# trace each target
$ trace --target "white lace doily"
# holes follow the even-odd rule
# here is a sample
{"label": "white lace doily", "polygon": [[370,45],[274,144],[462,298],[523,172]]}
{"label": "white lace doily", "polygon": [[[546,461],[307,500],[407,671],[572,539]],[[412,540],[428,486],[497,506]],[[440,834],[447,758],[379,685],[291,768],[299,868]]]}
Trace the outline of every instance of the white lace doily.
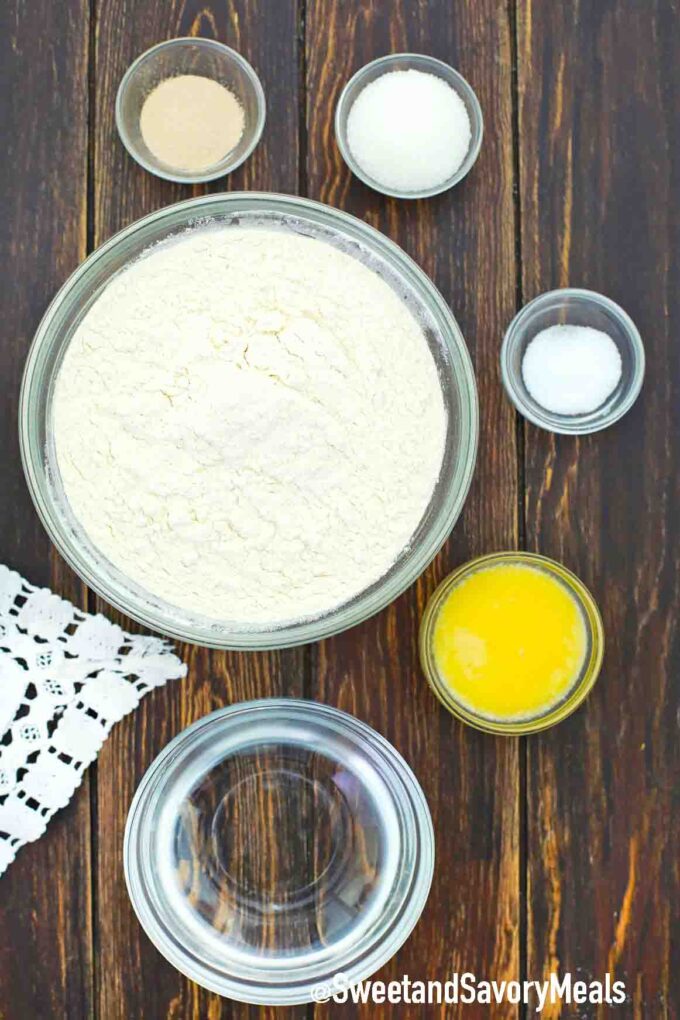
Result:
{"label": "white lace doily", "polygon": [[88,765],[95,759],[113,724],[134,708],[146,691],[186,674],[186,667],[172,651],[172,646],[161,638],[130,635],[101,615],[88,615],[45,588],[35,588],[15,572],[0,564],[0,876],[24,844],[40,838],[53,814],[69,802]]}

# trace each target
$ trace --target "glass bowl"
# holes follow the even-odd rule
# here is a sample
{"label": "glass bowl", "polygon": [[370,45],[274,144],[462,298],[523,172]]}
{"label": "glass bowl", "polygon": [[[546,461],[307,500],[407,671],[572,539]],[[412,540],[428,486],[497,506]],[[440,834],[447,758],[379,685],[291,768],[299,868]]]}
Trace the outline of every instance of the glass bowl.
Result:
{"label": "glass bowl", "polygon": [[[266,112],[265,96],[259,78],[251,66],[240,54],[223,44],[210,39],[188,37],[168,40],[145,51],[130,66],[121,81],[117,94],[115,112],[117,128],[122,142],[130,154],[144,169],[166,180],[189,184],[210,181],[228,174],[244,162],[257,145],[264,127]],[[145,144],[140,129],[140,113],[146,97],[163,80],[182,74],[193,74],[212,79],[229,88],[242,105],[245,115],[244,130],[239,142],[217,163],[201,171],[184,171],[159,161]]]}
{"label": "glass bowl", "polygon": [[[371,188],[388,196],[404,199],[415,199],[431,197],[449,189],[461,181],[468,173],[476,161],[481,147],[483,135],[483,114],[475,92],[467,81],[455,69],[443,62],[427,55],[410,53],[400,53],[389,55],[372,61],[357,71],[344,87],[337,104],[335,118],[335,132],[337,143],[344,160],[354,175]],[[365,173],[353,157],[347,138],[347,123],[350,110],[362,89],[385,73],[412,69],[435,75],[451,86],[464,102],[470,119],[471,139],[467,154],[458,170],[448,179],[436,187],[410,192],[395,191],[387,189]]]}
{"label": "glass bowl", "polygon": [[[318,640],[357,624],[386,606],[416,579],[438,551],[460,514],[474,470],[478,432],[477,396],[473,370],[462,334],[448,306],[427,276],[401,249],[373,228],[350,215],[305,199],[262,193],[231,193],[198,198],[166,207],[132,224],[95,251],[74,273],[53,300],[40,325],[28,355],[20,398],[20,440],[25,474],[34,502],[48,533],[64,558],[89,586],[117,609],[151,628],[184,641],[220,648],[259,649],[282,647]],[[180,232],[207,224],[268,226],[315,236],[368,263],[408,302],[420,320],[437,367],[447,419],[444,456],[440,475],[425,513],[409,544],[382,578],[345,603],[323,615],[262,627],[204,617],[171,605],[131,581],[98,551],[69,507],[61,481],[51,426],[54,383],[65,351],[76,328],[108,282],[151,245]]]}
{"label": "glass bowl", "polygon": [[[512,321],[504,337],[500,357],[502,379],[509,398],[521,414],[535,425],[559,434],[585,435],[607,428],[622,417],[632,406],[640,392],[645,372],[645,353],[640,335],[634,323],[624,310],[609,298],[589,290],[566,288],[542,294],[522,308]],[[522,374],[522,362],[527,346],[540,331],[556,324],[587,326],[606,332],[617,346],[622,360],[622,373],[618,385],[602,405],[593,411],[583,414],[567,415],[550,412],[535,401],[527,389]]]}
{"label": "glass bowl", "polygon": [[[427,679],[440,702],[458,719],[480,730],[499,735],[519,736],[538,732],[561,722],[579,707],[594,685],[600,672],[604,651],[604,629],[600,613],[594,598],[579,578],[559,563],[538,554],[516,551],[508,551],[483,556],[466,563],[444,579],[430,598],[422,620],[419,635],[420,660]],[[507,720],[494,718],[476,713],[456,698],[455,693],[439,673],[433,650],[434,630],[440,609],[452,589],[475,572],[498,565],[531,565],[543,570],[568,589],[581,611],[586,630],[587,642],[583,665],[571,688],[564,697],[535,717]]]}
{"label": "glass bowl", "polygon": [[140,923],[161,953],[186,976],[218,994],[257,1005],[308,1003],[339,974],[350,984],[362,980],[385,963],[408,937],[426,903],[434,867],[434,835],[426,799],[413,773],[393,747],[371,728],[342,711],[312,702],[276,699],[236,704],[200,719],[169,743],[145,773],[130,807],[124,839],[124,865],[129,894]]}

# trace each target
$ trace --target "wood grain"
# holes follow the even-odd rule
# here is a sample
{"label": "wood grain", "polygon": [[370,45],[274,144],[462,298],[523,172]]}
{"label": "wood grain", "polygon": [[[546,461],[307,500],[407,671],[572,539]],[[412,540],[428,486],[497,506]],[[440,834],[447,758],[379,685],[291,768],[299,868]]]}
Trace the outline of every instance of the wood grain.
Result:
{"label": "wood grain", "polygon": [[[453,970],[513,979],[519,975],[519,773],[516,741],[487,738],[454,722],[429,691],[417,661],[417,631],[426,600],[440,578],[454,566],[479,553],[517,545],[517,473],[514,417],[501,392],[497,371],[497,350],[503,327],[514,312],[515,275],[512,131],[511,26],[506,5],[487,0],[462,0],[442,5],[411,2],[347,3],[342,0],[316,0],[307,8],[306,39],[309,194],[362,217],[402,245],[437,283],[459,320],[475,362],[481,405],[481,441],[475,481],[462,518],[436,562],[410,590],[376,618],[313,649],[312,695],[356,714],[389,738],[409,761],[424,787],[436,829],[437,855],[434,884],[425,914],[408,943],[376,978],[446,979]],[[357,67],[382,54],[408,50],[428,52],[458,67],[477,90],[488,124],[481,158],[469,178],[452,192],[427,202],[398,202],[379,196],[351,177],[342,161],[333,136],[333,115],[339,91]],[[437,1015],[488,1017],[487,1006],[436,1007]],[[374,1015],[377,1007],[318,1007],[317,1015]],[[420,1016],[419,1007],[384,1006],[380,1016]],[[499,1018],[516,1016],[516,1007],[506,1004],[493,1014]]]}
{"label": "wood grain", "polygon": [[[98,1014],[109,1020],[127,1018],[240,1017],[255,1015],[256,1011],[205,992],[169,966],[142,933],[128,900],[122,872],[122,842],[127,809],[142,773],[169,739],[195,719],[223,705],[250,698],[303,694],[303,653],[299,651],[256,655],[221,654],[185,645],[180,652],[190,666],[188,679],[150,695],[133,717],[120,724],[104,748],[98,764],[96,817],[97,995]],[[118,141],[113,116],[116,88],[128,64],[144,49],[164,39],[184,35],[204,35],[225,42],[243,54],[260,74],[267,98],[268,120],[263,138],[253,156],[231,176],[213,183],[211,191],[246,189],[296,191],[298,179],[298,21],[295,0],[163,3],[152,0],[102,0],[97,6],[96,93],[94,167],[94,224],[96,244],[142,214],[207,189],[176,185],[153,178],[134,163]],[[275,1017],[277,1010],[265,1010],[259,1015]],[[291,1010],[286,1015],[294,1018],[299,1011]]]}
{"label": "wood grain", "polygon": [[[4,313],[0,345],[0,478],[0,530],[3,546],[1,559],[36,583],[49,585],[78,604],[85,605],[83,588],[53,551],[32,507],[21,469],[17,432],[19,386],[24,363],[33,334],[53,294],[85,254],[88,116],[87,81],[89,14],[86,0],[65,0],[57,6],[48,0],[35,0],[30,4],[9,0],[0,8],[0,125],[5,150],[0,174],[0,262],[0,302]],[[22,849],[2,881],[0,901],[0,1017],[87,1017],[92,1005],[89,784],[86,778],[68,808],[51,821],[49,835]]]}
{"label": "wood grain", "polygon": [[[680,141],[679,20],[677,5],[669,2],[549,4],[520,0],[518,21],[523,277],[525,299],[558,285],[582,285],[605,293],[623,305],[640,328],[649,360],[643,394],[630,414],[609,431],[582,440],[557,437],[526,427],[526,519],[529,547],[560,559],[580,575],[596,595],[604,616],[607,645],[604,673],[585,707],[559,728],[529,742],[528,974],[535,978],[559,968],[589,979],[611,974],[626,982],[630,1000],[617,1016],[671,1018],[680,1010],[677,939],[680,928],[679,816],[680,746],[678,741],[680,646],[677,630],[679,560],[678,513],[680,450],[680,272],[675,254],[680,240]],[[579,1017],[610,1016],[606,1007],[580,1006]]]}

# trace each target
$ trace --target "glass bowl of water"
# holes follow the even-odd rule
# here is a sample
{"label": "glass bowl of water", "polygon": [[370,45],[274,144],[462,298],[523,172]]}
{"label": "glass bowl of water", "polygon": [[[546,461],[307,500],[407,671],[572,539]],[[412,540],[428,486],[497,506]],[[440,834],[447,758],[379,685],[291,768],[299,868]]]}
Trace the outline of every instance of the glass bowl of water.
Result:
{"label": "glass bowl of water", "polygon": [[388,960],[408,936],[421,914],[430,888],[434,859],[433,829],[425,797],[413,773],[393,747],[371,728],[344,712],[317,703],[288,699],[272,699],[233,705],[201,719],[169,743],[144,775],[129,811],[124,844],[125,874],[133,907],[152,942],[177,969],[202,986],[232,999],[257,1004],[297,1004],[311,1001],[339,975],[348,986],[365,978]]}

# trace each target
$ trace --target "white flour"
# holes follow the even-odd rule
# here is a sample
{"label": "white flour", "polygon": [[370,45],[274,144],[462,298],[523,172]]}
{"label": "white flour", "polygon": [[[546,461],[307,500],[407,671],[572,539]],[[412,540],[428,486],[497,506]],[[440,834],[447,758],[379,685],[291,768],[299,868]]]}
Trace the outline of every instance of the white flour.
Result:
{"label": "white flour", "polygon": [[324,242],[281,231],[247,228],[214,228],[194,232],[154,250],[112,281],[85,317],[67,351],[56,385],[53,423],[59,466],[69,503],[94,543],[124,574],[170,603],[217,619],[261,624],[319,614],[349,599],[384,574],[413,535],[430,498],[442,464],[446,419],[436,368],[420,328],[407,307],[375,272]]}

